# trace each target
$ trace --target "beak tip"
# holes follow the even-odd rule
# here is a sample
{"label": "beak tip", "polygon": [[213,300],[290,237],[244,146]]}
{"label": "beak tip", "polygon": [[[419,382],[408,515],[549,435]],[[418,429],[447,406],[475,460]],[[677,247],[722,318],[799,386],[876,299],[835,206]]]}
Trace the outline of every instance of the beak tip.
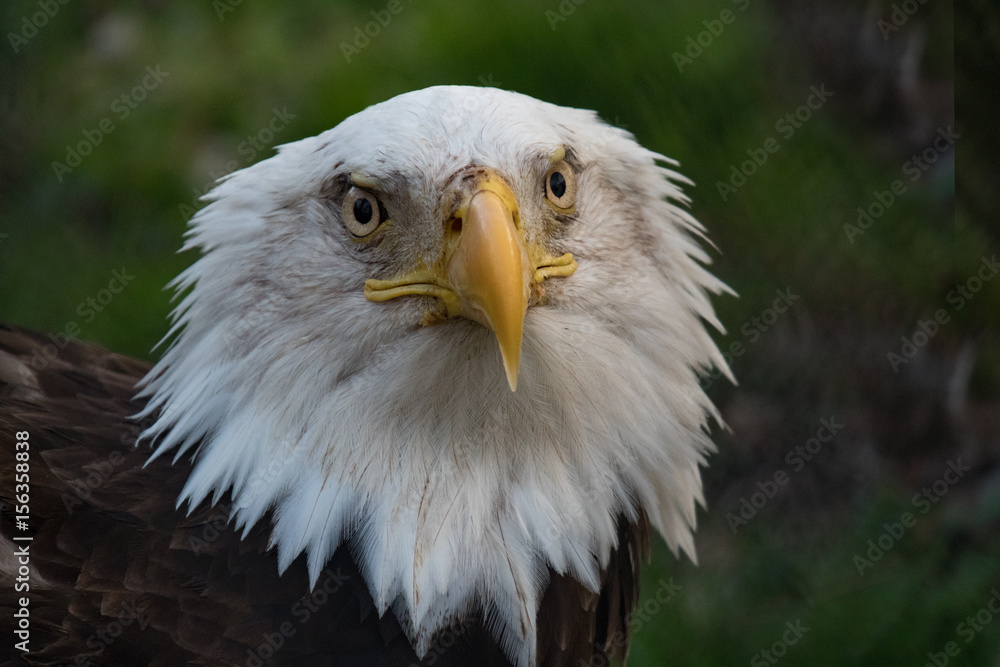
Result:
{"label": "beak tip", "polygon": [[512,392],[516,392],[518,377],[518,360],[514,360],[513,363],[509,363],[507,356],[503,354],[503,363],[507,381]]}

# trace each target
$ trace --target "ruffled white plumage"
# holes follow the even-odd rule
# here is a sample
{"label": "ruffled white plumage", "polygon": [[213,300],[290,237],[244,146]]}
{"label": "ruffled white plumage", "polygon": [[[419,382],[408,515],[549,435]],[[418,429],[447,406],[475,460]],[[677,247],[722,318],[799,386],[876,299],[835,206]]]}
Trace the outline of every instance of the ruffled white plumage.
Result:
{"label": "ruffled white plumage", "polygon": [[[625,133],[600,123],[592,113],[556,107],[520,95],[489,89],[441,87],[404,95],[360,113],[323,135],[282,147],[279,155],[229,177],[208,197],[214,201],[194,218],[186,246],[204,254],[175,284],[185,295],[176,313],[175,338],[143,389],[159,419],[144,435],[156,441],[155,455],[199,446],[195,468],[178,502],[194,505],[232,490],[235,523],[247,529],[274,508],[273,540],[282,569],[304,552],[313,582],[338,545],[351,547],[380,613],[394,609],[418,650],[426,652],[434,632],[478,605],[483,607],[508,655],[521,667],[534,664],[535,616],[551,568],[597,591],[600,571],[617,545],[616,517],[644,510],[672,549],[694,557],[695,502],[702,502],[699,468],[712,448],[705,422],[717,413],[698,384],[697,373],[714,365],[728,371],[703,322],[721,329],[707,295],[728,289],[704,268],[703,227],[674,203],[685,201],[674,181],[682,179]],[[533,163],[557,145],[570,146],[583,164],[577,220],[558,242],[577,257],[579,270],[553,290],[549,304],[528,309],[517,393],[508,389],[492,332],[466,319],[418,329],[420,302],[377,304],[365,300],[361,288],[373,269],[341,244],[315,201],[329,176],[339,169],[405,178],[414,195],[413,218],[433,221],[446,176],[469,164],[488,164],[509,179],[520,201],[535,191]],[[400,252],[421,253],[420,239]]]}

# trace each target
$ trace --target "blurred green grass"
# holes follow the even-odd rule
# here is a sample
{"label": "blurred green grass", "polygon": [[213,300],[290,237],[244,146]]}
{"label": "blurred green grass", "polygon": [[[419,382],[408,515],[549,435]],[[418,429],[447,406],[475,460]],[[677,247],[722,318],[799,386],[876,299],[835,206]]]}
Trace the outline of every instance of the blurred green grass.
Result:
{"label": "blurred green grass", "polygon": [[[927,215],[936,204],[921,187],[895,204],[870,232],[848,245],[842,226],[898,175],[901,162],[874,161],[860,138],[846,133],[831,109],[823,108],[726,203],[719,198],[715,184],[774,132],[773,123],[806,100],[810,75],[785,61],[781,79],[766,74],[787,55],[765,47],[774,28],[766,6],[751,5],[681,74],[670,58],[726,4],[671,7],[642,2],[625,8],[585,2],[552,30],[543,12],[553,8],[524,2],[492,7],[487,18],[475,6],[413,1],[347,64],[340,48],[380,5],[300,3],[289,9],[243,2],[219,19],[211,5],[152,3],[146,10],[70,3],[24,47],[9,72],[15,81],[7,113],[9,165],[2,223],[10,237],[0,275],[17,288],[0,294],[0,308],[11,318],[52,328],[64,323],[75,302],[97,290],[116,255],[142,266],[142,286],[158,283],[188,262],[169,257],[184,226],[178,207],[191,201],[231,159],[246,167],[238,145],[265,126],[275,109],[286,109],[296,116],[276,138],[275,144],[316,134],[366,106],[405,91],[436,84],[490,82],[560,104],[596,109],[604,118],[632,130],[643,144],[680,160],[682,171],[695,181],[693,209],[721,249],[719,271],[744,297],[718,301],[726,322],[741,322],[754,314],[774,286],[796,285],[833,309],[855,305],[861,290],[876,310],[887,303],[915,314],[944,294],[952,281],[972,271],[988,245],[984,234],[948,223],[946,213]],[[60,184],[50,165],[107,115],[114,99],[138,83],[149,64],[171,74]],[[134,354],[147,355],[156,333],[135,325],[161,319],[165,301],[142,296],[130,289],[129,327],[118,326],[115,315],[94,321],[88,336]],[[1000,298],[994,289],[978,313],[996,320]],[[60,273],[71,271],[78,291],[68,291]],[[929,248],[939,254],[934,262],[913,261]]]}
{"label": "blurred green grass", "polygon": [[[675,562],[662,544],[644,573],[644,593],[639,609],[655,598],[657,582],[667,580],[682,586],[677,596],[662,606],[650,625],[636,633],[630,665],[689,665],[774,664],[757,655],[782,639],[787,623],[801,621],[808,630],[798,642],[787,647],[786,664],[837,667],[844,665],[924,665],[928,652],[941,652],[948,641],[956,642],[962,652],[949,665],[997,665],[1000,632],[993,621],[971,639],[956,631],[959,624],[982,609],[1000,583],[995,546],[978,551],[955,551],[950,539],[982,521],[984,517],[964,517],[937,507],[925,515],[917,515],[916,523],[859,577],[854,558],[867,556],[869,540],[877,540],[885,532],[884,523],[898,522],[901,513],[914,510],[900,490],[885,490],[850,520],[823,526],[823,539],[805,549],[801,539],[778,535],[754,522],[768,521],[761,515],[734,536],[728,528],[722,510],[710,513],[701,529],[698,566]],[[1000,496],[983,510],[995,524],[1000,518]]]}
{"label": "blurred green grass", "polygon": [[[694,180],[691,210],[711,231],[717,273],[741,294],[715,301],[729,332],[719,342],[741,341],[740,327],[769,305],[777,288],[801,294],[795,322],[820,333],[845,330],[869,365],[886,367],[885,352],[945,303],[948,290],[971,275],[996,242],[984,225],[953,212],[954,170],[942,169],[915,182],[866,233],[850,244],[842,228],[900,175],[907,155],[878,148],[881,129],[852,122],[851,100],[839,91],[726,201],[716,184],[775,132],[775,122],[805,102],[811,85],[823,84],[778,15],[783,4],[750,3],[745,12],[732,3],[582,3],[552,29],[545,11],[559,11],[559,3],[512,2],[483,5],[410,0],[349,63],[342,49],[385,3],[307,1],[286,5],[244,2],[219,16],[216,3],[68,3],[15,54],[6,49],[0,198],[0,319],[55,332],[76,321],[84,338],[147,359],[165,331],[170,295],[161,288],[194,258],[179,254],[186,210],[219,172],[267,157],[271,148],[249,156],[240,146],[267,125],[277,108],[295,116],[274,137],[275,144],[315,135],[365,107],[403,92],[437,84],[496,85],[562,105],[586,107],[634,133],[642,144],[681,161],[681,171]],[[746,663],[780,636],[786,622],[801,618],[811,630],[785,657],[786,664],[841,665],[919,664],[948,640],[961,618],[978,610],[1000,573],[982,551],[1000,546],[995,533],[977,548],[941,551],[949,520],[936,513],[869,575],[859,579],[850,563],[853,552],[907,505],[906,484],[883,488],[834,518],[819,543],[772,528],[776,517],[733,537],[725,526],[723,510],[710,506],[699,537],[702,566],[675,561],[659,542],[643,592],[654,595],[657,580],[675,578],[684,590],[636,633],[631,665]],[[857,403],[865,399],[864,380],[828,351],[805,350],[829,385],[809,384],[797,358],[771,359],[763,343],[733,361],[743,392],[772,396],[777,402]],[[977,339],[1000,324],[999,282],[978,294],[922,355]],[[950,2],[923,8],[915,21],[931,31],[923,68],[947,77],[951,69]],[[60,183],[51,166],[106,116],[114,117],[116,128]],[[729,7],[735,20],[680,73],[671,56]],[[147,65],[170,73],[123,121],[110,111],[113,101],[141,81]],[[105,288],[113,270],[124,268],[137,278],[90,322],[78,313],[79,304]],[[1000,387],[1000,352],[983,345],[974,371],[973,394],[992,397]],[[999,623],[962,650],[954,664],[996,664]],[[742,471],[743,461],[722,447],[709,474],[709,500]],[[14,31],[35,5],[7,3],[0,12]],[[996,525],[997,507],[989,506],[973,526]],[[724,402],[736,391],[718,382],[711,393]]]}

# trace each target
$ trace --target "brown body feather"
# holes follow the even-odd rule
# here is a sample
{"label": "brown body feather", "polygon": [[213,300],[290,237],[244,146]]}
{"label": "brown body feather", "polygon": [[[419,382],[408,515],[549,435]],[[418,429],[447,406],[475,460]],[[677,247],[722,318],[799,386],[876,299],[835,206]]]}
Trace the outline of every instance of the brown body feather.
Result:
{"label": "brown body feather", "polygon": [[[44,355],[49,338],[27,330],[0,325],[0,534],[0,625],[5,639],[0,650],[0,665],[296,665],[391,666],[510,665],[478,614],[439,634],[423,661],[418,659],[392,611],[380,618],[348,548],[339,548],[310,592],[303,555],[279,577],[276,554],[268,548],[270,518],[261,521],[243,539],[228,523],[228,497],[199,506],[190,515],[174,506],[192,466],[188,457],[173,463],[164,457],[146,465],[149,449],[133,445],[143,425],[128,420],[144,406],[133,398],[135,384],[149,369],[148,364],[72,340],[51,360]],[[620,519],[618,545],[602,575],[601,594],[590,593],[574,579],[553,572],[538,613],[538,664],[546,666],[605,664],[608,654],[627,655],[629,617],[638,599],[639,565],[648,550],[648,528],[644,514],[636,525]],[[13,648],[13,616],[19,596],[13,581],[17,566],[10,537],[31,534],[30,651],[22,655]],[[30,433],[30,530],[20,532],[14,524],[14,442],[17,431]]]}

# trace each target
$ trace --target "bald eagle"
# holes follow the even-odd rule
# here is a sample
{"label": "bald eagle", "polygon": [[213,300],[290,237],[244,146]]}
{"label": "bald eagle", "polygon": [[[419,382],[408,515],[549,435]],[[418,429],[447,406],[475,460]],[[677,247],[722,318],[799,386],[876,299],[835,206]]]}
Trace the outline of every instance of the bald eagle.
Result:
{"label": "bald eagle", "polygon": [[171,284],[180,297],[161,359],[153,366],[71,339],[54,358],[38,357],[49,338],[19,327],[0,327],[0,411],[4,652],[11,637],[28,637],[9,658],[39,665],[580,665],[627,657],[630,615],[637,601],[640,563],[647,555],[650,526],[692,560],[696,502],[703,502],[699,469],[713,447],[706,430],[718,415],[698,380],[712,366],[729,372],[705,325],[721,329],[709,297],[729,289],[707,270],[704,229],[685,209],[674,162],[639,146],[630,134],[602,123],[595,114],[496,89],[448,86],[410,92],[369,108],[315,137],[282,146],[275,156],[222,179],[191,223],[184,246],[201,256]]}

